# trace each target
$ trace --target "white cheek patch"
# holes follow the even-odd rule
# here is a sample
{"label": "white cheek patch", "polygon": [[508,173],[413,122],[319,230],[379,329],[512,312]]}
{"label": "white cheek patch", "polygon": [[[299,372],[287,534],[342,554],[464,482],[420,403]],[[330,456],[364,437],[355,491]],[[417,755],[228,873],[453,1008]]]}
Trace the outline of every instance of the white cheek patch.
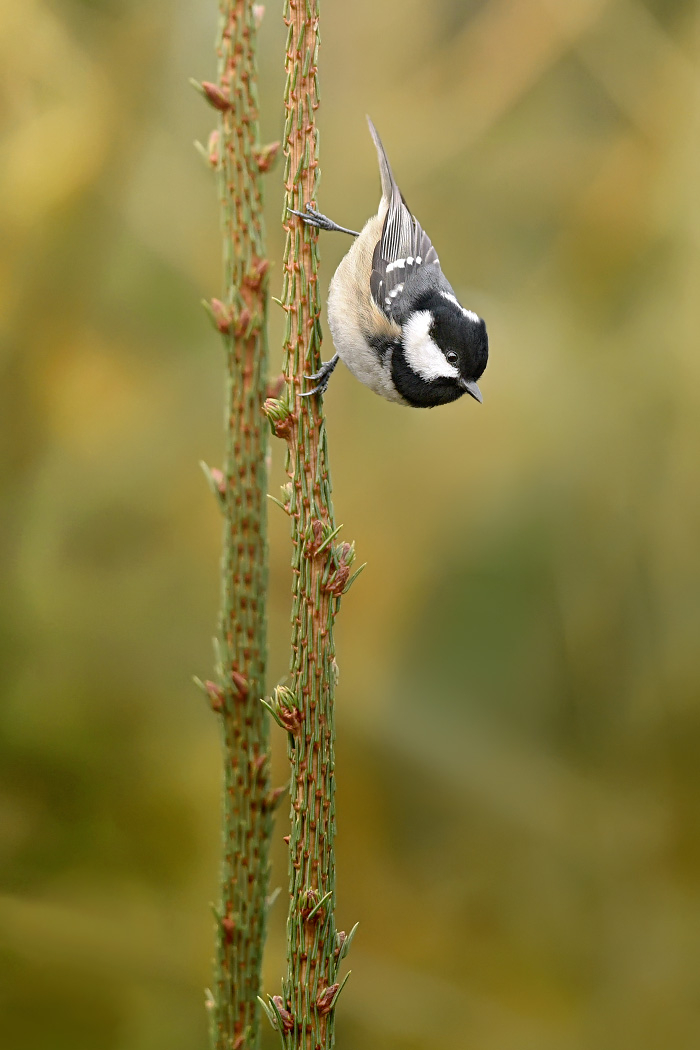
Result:
{"label": "white cheek patch", "polygon": [[442,292],[443,298],[457,305],[464,315],[465,316],[475,323],[480,322],[481,318],[476,313],[461,306],[461,305],[455,296],[450,293]]}
{"label": "white cheek patch", "polygon": [[426,381],[442,378],[457,378],[459,373],[456,367],[448,363],[443,353],[429,335],[432,318],[429,311],[417,311],[403,327],[403,338],[404,356],[409,367]]}

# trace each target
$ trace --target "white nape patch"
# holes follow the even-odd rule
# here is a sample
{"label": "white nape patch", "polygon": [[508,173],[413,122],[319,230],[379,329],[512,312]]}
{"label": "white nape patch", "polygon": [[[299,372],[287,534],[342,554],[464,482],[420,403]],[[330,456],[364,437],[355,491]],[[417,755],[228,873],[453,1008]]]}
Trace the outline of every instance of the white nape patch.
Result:
{"label": "white nape patch", "polygon": [[457,378],[459,373],[456,367],[448,363],[443,353],[429,335],[432,317],[429,311],[417,311],[402,328],[403,342],[405,360],[411,369],[427,381],[442,378]]}
{"label": "white nape patch", "polygon": [[443,298],[457,305],[465,316],[475,323],[480,322],[481,318],[476,313],[461,306],[461,305],[455,296],[450,293],[441,292]]}

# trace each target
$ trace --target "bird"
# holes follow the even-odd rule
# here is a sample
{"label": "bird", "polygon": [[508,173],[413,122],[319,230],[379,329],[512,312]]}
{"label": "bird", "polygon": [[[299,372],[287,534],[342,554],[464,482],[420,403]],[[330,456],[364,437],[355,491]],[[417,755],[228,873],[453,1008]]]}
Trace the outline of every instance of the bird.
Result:
{"label": "bird", "polygon": [[381,182],[381,197],[377,214],[371,217],[360,232],[338,225],[307,202],[303,211],[287,209],[310,227],[349,234],[356,239],[338,266],[330,284],[327,302],[328,321],[336,353],[317,373],[304,377],[318,384],[301,394],[306,397],[324,393],[339,359],[359,381],[386,400],[409,407],[430,408],[455,401],[466,393],[479,402],[483,400],[478,382],[488,362],[488,339],[485,322],[477,313],[462,306],[443,273],[433,243],[410,210],[398,186],[376,128],[368,116],[368,124],[377,152]]}

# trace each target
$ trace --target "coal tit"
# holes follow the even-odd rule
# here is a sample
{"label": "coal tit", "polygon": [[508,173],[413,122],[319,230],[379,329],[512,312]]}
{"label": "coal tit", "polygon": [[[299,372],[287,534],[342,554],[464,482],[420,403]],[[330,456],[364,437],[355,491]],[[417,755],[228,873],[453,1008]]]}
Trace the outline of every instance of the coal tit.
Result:
{"label": "coal tit", "polygon": [[373,123],[367,118],[379,159],[382,195],[377,214],[370,219],[359,233],[337,225],[308,204],[304,212],[292,211],[310,226],[352,234],[356,240],[340,263],[331,282],[327,304],[329,325],[337,353],[314,375],[306,377],[319,383],[301,396],[323,393],[339,358],[360,381],[386,399],[407,406],[428,408],[454,401],[467,392],[479,402],[483,399],[477,381],[484,371],[488,357],[488,341],[485,323],[477,314],[462,307],[443,274],[433,244],[407,206],[395,181],[384,149]]}

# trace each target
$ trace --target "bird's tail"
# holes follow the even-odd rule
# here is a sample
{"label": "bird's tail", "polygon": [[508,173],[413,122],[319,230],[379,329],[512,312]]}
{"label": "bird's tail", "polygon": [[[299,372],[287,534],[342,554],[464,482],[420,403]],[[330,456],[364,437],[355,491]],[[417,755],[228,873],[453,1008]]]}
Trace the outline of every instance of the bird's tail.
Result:
{"label": "bird's tail", "polygon": [[398,187],[395,180],[383,145],[375,127],[368,115],[367,119],[369,127],[377,152],[380,170],[382,194],[383,199],[389,202],[392,198],[394,191],[398,191]]}

